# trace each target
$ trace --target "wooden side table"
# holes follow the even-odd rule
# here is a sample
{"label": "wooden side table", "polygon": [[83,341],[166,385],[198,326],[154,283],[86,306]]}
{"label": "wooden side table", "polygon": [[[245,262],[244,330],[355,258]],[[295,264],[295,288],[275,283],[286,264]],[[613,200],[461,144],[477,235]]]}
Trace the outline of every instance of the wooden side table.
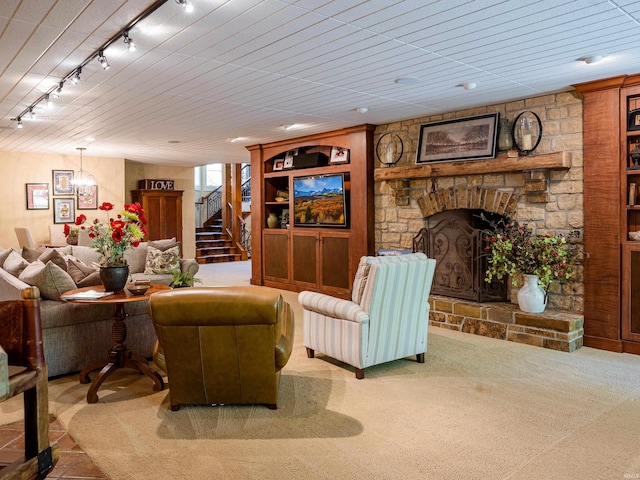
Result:
{"label": "wooden side table", "polygon": [[153,391],[161,391],[164,387],[164,382],[160,374],[152,369],[145,358],[133,354],[125,344],[127,333],[125,321],[128,315],[125,310],[125,304],[132,302],[137,302],[149,299],[150,295],[156,292],[170,289],[167,285],[151,284],[149,290],[143,295],[134,295],[125,290],[97,299],[73,299],[74,295],[92,290],[103,292],[105,288],[98,286],[84,287],[66,292],[61,296],[61,300],[77,303],[91,304],[102,303],[113,304],[115,309],[112,319],[112,338],[115,343],[110,352],[108,358],[90,364],[84,368],[80,374],[80,383],[85,384],[91,381],[89,375],[92,371],[100,369],[99,373],[92,381],[87,394],[87,403],[94,403],[98,401],[97,391],[106,378],[117,369],[124,368],[131,368],[147,376],[153,380],[154,384]]}

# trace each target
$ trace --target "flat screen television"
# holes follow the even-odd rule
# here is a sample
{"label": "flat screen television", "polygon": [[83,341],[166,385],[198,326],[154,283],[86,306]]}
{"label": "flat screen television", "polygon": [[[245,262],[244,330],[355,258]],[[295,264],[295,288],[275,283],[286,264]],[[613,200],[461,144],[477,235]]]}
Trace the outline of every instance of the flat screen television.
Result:
{"label": "flat screen television", "polygon": [[293,226],[314,226],[347,227],[346,196],[344,186],[344,173],[333,174],[317,175],[301,177],[294,177],[293,182],[294,212]]}

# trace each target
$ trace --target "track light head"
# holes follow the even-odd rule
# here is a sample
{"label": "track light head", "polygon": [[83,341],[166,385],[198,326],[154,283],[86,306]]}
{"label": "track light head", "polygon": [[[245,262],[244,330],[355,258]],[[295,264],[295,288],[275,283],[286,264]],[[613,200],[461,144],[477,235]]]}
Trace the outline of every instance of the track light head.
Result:
{"label": "track light head", "polygon": [[34,109],[34,107],[30,107],[29,110],[29,112],[31,119],[35,119],[36,117],[36,113]]}
{"label": "track light head", "polygon": [[99,53],[98,59],[104,70],[110,69],[109,68],[110,66],[107,59],[104,55],[103,51],[101,50]]}
{"label": "track light head", "polygon": [[136,50],[136,46],[132,39],[129,36],[128,31],[123,32],[123,39],[128,48],[128,50],[132,52]]}
{"label": "track light head", "polygon": [[76,70],[74,75],[70,77],[70,81],[75,85],[79,84],[81,72],[81,67],[79,67]]}
{"label": "track light head", "polygon": [[185,12],[190,13],[193,11],[193,5],[187,0],[176,0],[176,4],[177,3],[183,6],[185,10]]}
{"label": "track light head", "polygon": [[63,82],[60,82],[58,86],[55,90],[51,92],[51,96],[52,96],[55,98],[59,98],[61,94],[63,85]]}
{"label": "track light head", "polygon": [[17,128],[22,130],[23,126],[22,122],[21,117],[17,117]]}

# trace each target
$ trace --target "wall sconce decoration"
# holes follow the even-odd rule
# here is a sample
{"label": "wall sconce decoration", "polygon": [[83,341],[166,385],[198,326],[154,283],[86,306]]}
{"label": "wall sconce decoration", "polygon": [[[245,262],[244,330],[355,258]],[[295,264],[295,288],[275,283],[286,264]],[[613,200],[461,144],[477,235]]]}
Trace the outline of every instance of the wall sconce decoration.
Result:
{"label": "wall sconce decoration", "polygon": [[498,137],[498,151],[507,151],[513,149],[513,140],[511,130],[508,119],[505,117],[500,119],[500,127]]}
{"label": "wall sconce decoration", "polygon": [[521,155],[526,156],[536,149],[540,142],[542,135],[542,124],[540,118],[535,112],[530,111],[526,111],[519,114],[515,119],[512,126],[512,135],[514,144]]}
{"label": "wall sconce decoration", "polygon": [[376,145],[376,156],[379,162],[388,167],[392,166],[399,162],[403,154],[404,148],[403,142],[400,136],[394,133],[384,133],[379,139]]}

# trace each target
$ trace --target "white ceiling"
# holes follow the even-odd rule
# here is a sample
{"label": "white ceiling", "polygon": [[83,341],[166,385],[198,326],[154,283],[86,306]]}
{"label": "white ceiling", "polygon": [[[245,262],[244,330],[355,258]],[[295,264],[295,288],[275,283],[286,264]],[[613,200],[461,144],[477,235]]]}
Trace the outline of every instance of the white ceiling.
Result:
{"label": "white ceiling", "polygon": [[[17,129],[14,119],[153,3],[148,0],[0,0],[0,151],[77,154],[76,147],[88,147],[84,155],[118,157],[142,162],[189,166],[220,162],[246,162],[250,158],[245,146],[367,123],[378,124],[571,89],[571,84],[622,74],[639,73],[640,0],[191,0],[195,10],[189,14],[173,0],[169,0],[130,31],[138,51],[128,52],[121,37],[104,52],[112,68],[105,72],[95,59],[84,67],[78,87],[66,82],[61,96],[52,109],[37,108],[38,120],[23,120],[24,129]],[[601,63],[588,65],[577,59],[598,54],[606,57]],[[418,84],[403,85],[393,82],[400,77],[419,77]],[[465,90],[459,84],[477,82],[477,89]],[[284,124],[296,124],[295,128],[285,132]],[[368,107],[366,114],[354,111],[358,107]]]}

